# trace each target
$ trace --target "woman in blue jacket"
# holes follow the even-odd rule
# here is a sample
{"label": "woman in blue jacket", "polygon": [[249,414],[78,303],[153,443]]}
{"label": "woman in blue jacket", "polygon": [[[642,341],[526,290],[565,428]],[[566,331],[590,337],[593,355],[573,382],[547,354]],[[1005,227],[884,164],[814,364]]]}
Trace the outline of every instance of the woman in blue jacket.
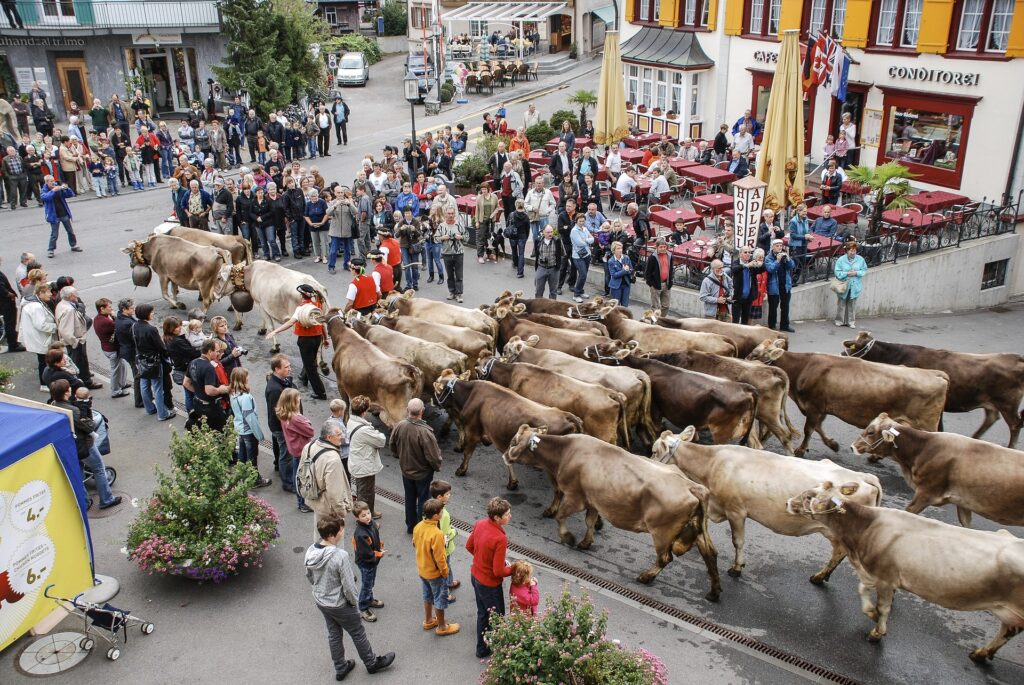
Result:
{"label": "woman in blue jacket", "polygon": [[794,262],[784,250],[784,240],[775,238],[771,243],[771,251],[766,257],[764,266],[768,273],[767,290],[769,305],[768,328],[776,329],[777,314],[780,318],[778,330],[788,332],[796,332],[790,325],[789,318],[789,310],[790,298],[793,282]]}
{"label": "woman in blue jacket", "polygon": [[611,297],[617,300],[621,306],[628,307],[631,285],[631,278],[635,269],[628,255],[624,254],[622,241],[615,241],[611,244],[612,254],[607,263],[609,278],[609,288]]}
{"label": "woman in blue jacket", "polygon": [[862,290],[862,279],[867,273],[867,264],[863,257],[857,254],[858,246],[856,242],[852,240],[846,244],[846,253],[837,260],[834,269],[834,275],[839,282],[845,284],[845,288],[842,293],[837,292],[837,309],[835,321],[836,326],[846,326],[856,329],[855,318],[856,301]]}

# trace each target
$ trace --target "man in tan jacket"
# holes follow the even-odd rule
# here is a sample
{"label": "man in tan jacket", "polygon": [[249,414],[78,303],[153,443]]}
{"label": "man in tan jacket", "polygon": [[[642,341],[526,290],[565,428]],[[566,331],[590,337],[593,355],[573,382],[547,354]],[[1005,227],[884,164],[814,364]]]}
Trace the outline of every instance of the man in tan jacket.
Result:
{"label": "man in tan jacket", "polygon": [[72,286],[65,286],[60,291],[60,299],[55,309],[55,318],[57,326],[57,338],[66,346],[68,354],[79,370],[79,376],[88,388],[95,389],[103,388],[102,384],[95,382],[91,375],[86,346],[86,338],[88,331],[88,327],[85,315],[79,308],[80,300],[77,289]]}
{"label": "man in tan jacket", "polygon": [[[319,440],[311,441],[302,452],[308,452],[308,458],[314,459],[312,470],[315,482],[321,493],[320,497],[312,500],[307,497],[306,502],[314,511],[314,532],[319,521],[331,513],[335,513],[345,518],[352,509],[352,500],[349,482],[341,460],[340,449],[345,437],[345,423],[339,419],[329,418],[323,423]],[[307,455],[303,454],[301,458],[306,459]]]}
{"label": "man in tan jacket", "polygon": [[59,163],[63,178],[68,187],[77,195],[78,194],[77,181],[77,175],[84,165],[84,159],[76,142],[67,136],[62,136],[58,154],[59,156]]}

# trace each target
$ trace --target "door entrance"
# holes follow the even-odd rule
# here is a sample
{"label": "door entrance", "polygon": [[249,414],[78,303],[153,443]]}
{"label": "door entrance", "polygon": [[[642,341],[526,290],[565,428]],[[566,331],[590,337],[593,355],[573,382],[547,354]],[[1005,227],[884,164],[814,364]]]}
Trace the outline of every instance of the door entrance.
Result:
{"label": "door entrance", "polygon": [[89,109],[92,104],[92,99],[88,84],[88,74],[85,60],[81,58],[72,58],[60,57],[55,60],[56,69],[63,96],[64,111],[70,110],[70,104],[73,100],[83,110]]}
{"label": "door entrance", "polygon": [[851,119],[856,127],[856,140],[849,142],[849,147],[858,149],[851,150],[848,156],[849,165],[855,165],[859,163],[861,130],[862,119],[867,92],[870,86],[858,84],[848,84],[846,102],[834,101],[829,124],[829,133],[836,135],[842,120],[842,115],[846,113],[851,114]]}
{"label": "door entrance", "polygon": [[145,83],[150,87],[147,95],[154,106],[157,113],[172,111],[178,109],[172,84],[171,73],[168,56],[164,54],[158,55],[146,55],[141,57],[142,69],[146,76]]}

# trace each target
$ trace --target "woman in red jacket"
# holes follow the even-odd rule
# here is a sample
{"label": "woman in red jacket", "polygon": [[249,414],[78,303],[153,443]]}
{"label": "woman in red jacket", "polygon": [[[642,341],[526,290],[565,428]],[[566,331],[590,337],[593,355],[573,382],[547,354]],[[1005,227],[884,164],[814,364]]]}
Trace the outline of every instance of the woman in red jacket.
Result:
{"label": "woman in red jacket", "polygon": [[491,651],[484,641],[484,633],[489,629],[489,614],[491,610],[504,615],[506,611],[503,584],[504,578],[512,575],[512,567],[506,562],[507,536],[504,529],[511,519],[511,505],[504,498],[496,497],[490,500],[487,507],[488,518],[478,521],[467,541],[466,548],[473,556],[471,571],[477,610],[477,635],[476,656],[481,659],[490,656]]}

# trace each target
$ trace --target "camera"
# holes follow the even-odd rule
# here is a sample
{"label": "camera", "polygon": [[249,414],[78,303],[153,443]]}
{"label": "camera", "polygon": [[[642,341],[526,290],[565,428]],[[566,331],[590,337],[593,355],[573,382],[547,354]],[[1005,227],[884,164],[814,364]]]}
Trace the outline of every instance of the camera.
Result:
{"label": "camera", "polygon": [[244,348],[241,348],[239,347],[240,355],[242,355],[243,356],[248,354],[249,352],[249,350]]}

